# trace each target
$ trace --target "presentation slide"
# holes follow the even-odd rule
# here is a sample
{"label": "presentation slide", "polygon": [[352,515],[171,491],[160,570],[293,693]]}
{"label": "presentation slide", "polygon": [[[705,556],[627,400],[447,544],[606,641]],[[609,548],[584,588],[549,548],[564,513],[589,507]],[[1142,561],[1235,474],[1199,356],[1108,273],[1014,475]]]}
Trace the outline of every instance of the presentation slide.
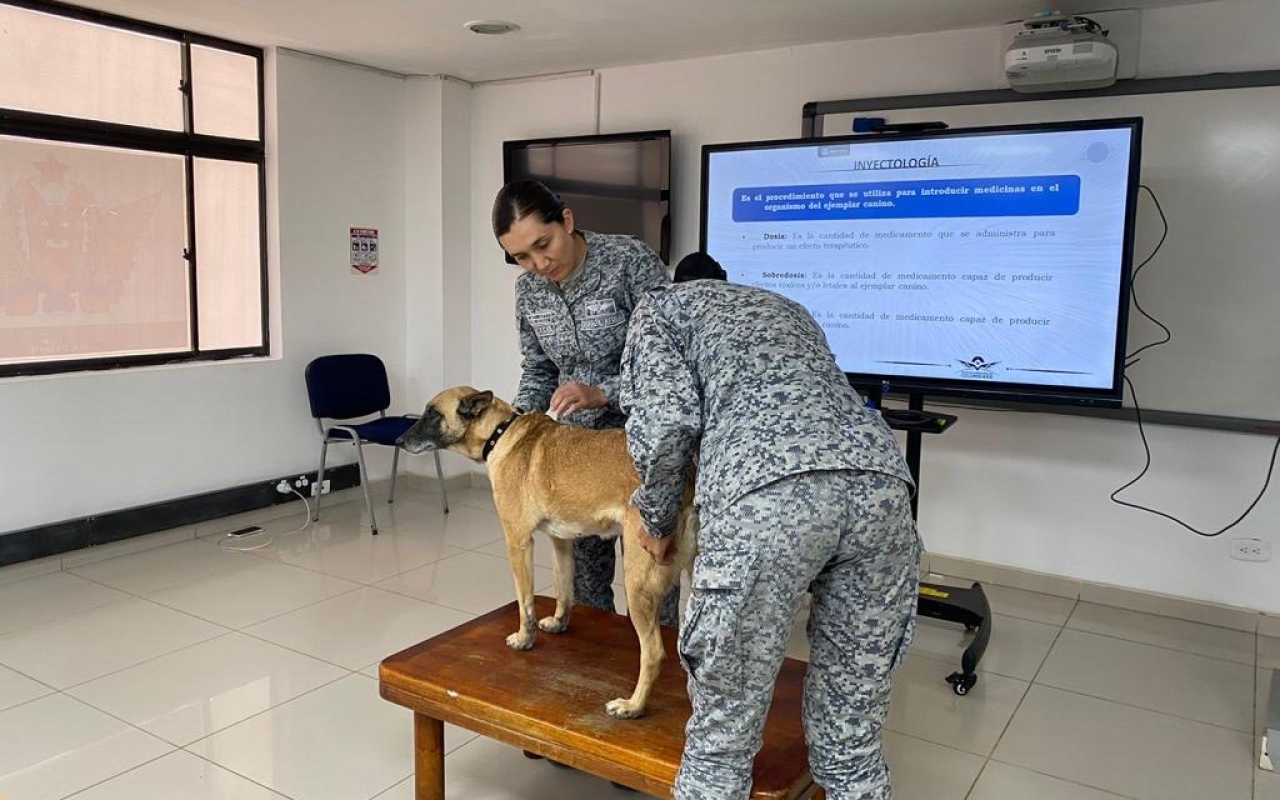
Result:
{"label": "presentation slide", "polygon": [[843,370],[856,374],[1103,390],[1113,388],[1133,131],[1127,127],[1086,130],[1057,130],[975,135],[939,135],[909,140],[882,140],[714,150],[709,154],[706,203],[706,250],[723,264],[731,281],[771,289],[803,303],[822,325]]}

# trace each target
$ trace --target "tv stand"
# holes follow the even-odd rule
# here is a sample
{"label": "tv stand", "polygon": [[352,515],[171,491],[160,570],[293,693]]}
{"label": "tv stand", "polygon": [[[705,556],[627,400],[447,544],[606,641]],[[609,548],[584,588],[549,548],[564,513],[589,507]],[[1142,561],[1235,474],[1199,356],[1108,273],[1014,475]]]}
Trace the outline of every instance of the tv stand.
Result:
{"label": "tv stand", "polygon": [[[980,583],[976,582],[967,588],[935,584],[922,581],[919,588],[918,615],[964,625],[965,630],[976,634],[962,655],[960,671],[951,674],[945,679],[957,695],[964,696],[977,684],[976,668],[989,643],[992,624],[990,606]],[[923,411],[923,394],[913,393],[908,395],[908,410],[887,409],[882,406],[883,392],[875,389],[869,395],[869,404],[880,410],[891,429],[905,432],[907,436],[906,458],[909,470],[916,484],[916,490],[912,497],[912,515],[918,520],[921,474],[920,464],[923,434],[943,434],[957,422],[957,416]]]}

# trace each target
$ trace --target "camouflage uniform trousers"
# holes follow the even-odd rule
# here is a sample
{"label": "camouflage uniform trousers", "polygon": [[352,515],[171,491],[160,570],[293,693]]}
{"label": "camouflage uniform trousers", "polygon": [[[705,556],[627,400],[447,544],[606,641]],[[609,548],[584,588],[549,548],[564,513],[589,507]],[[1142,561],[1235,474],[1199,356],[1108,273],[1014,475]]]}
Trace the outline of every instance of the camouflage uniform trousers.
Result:
{"label": "camouflage uniform trousers", "polygon": [[[616,613],[614,584],[616,563],[615,540],[594,536],[576,539],[574,543],[575,565],[574,581],[575,591],[575,603]],[[679,620],[679,588],[675,587],[664,599],[659,611],[660,625],[676,628]],[[641,558],[650,558],[646,553],[640,553]]]}
{"label": "camouflage uniform trousers", "polygon": [[881,733],[888,710],[891,679],[911,642],[917,598],[920,544],[911,515],[909,485],[893,476],[860,471],[817,471],[790,476],[747,494],[714,518],[702,520],[690,603],[680,638],[679,652],[686,669],[692,711],[675,793],[676,800],[745,800],[750,794],[753,758],[761,746],[764,723],[800,601],[807,590],[813,594],[808,633],[811,652],[804,693],[804,723],[813,775],[831,800],[890,800],[892,787],[881,749]]}

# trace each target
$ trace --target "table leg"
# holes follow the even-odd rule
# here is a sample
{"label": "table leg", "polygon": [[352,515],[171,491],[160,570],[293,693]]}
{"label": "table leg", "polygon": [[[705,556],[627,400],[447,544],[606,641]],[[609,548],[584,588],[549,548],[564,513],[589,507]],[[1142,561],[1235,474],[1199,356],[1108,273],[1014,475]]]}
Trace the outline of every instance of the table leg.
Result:
{"label": "table leg", "polygon": [[444,800],[444,762],[445,758],[443,721],[415,712],[415,800]]}

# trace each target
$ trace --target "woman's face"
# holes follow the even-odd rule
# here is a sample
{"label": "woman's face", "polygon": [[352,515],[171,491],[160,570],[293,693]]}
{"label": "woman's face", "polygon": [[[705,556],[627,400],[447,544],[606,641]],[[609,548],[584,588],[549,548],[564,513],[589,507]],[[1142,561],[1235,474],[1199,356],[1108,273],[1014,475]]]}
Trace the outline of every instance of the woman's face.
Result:
{"label": "woman's face", "polygon": [[558,282],[568,277],[578,265],[581,255],[574,236],[574,222],[571,210],[564,209],[564,222],[544,222],[534,214],[528,215],[514,222],[507,233],[498,238],[499,243],[522,269]]}

